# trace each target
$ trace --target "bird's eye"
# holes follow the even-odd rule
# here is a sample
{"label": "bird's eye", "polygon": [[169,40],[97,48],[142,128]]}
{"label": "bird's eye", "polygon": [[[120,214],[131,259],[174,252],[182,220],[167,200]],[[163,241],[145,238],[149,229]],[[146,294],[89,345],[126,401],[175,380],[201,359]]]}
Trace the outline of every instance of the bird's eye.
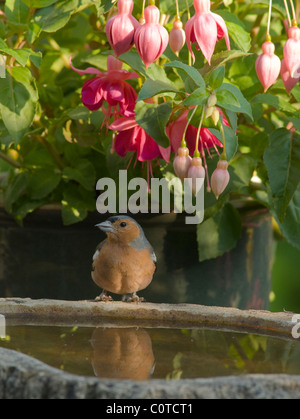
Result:
{"label": "bird's eye", "polygon": [[127,223],[123,221],[123,222],[120,223],[120,227],[126,227]]}

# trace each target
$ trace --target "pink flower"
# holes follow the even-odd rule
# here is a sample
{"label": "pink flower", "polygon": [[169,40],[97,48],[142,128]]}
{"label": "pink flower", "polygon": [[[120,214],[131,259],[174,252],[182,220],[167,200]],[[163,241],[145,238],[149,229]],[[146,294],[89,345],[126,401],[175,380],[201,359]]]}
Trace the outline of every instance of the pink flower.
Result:
{"label": "pink flower", "polygon": [[137,50],[141,58],[144,63],[146,68],[160,57],[167,47],[169,38],[167,30],[162,26],[159,23],[160,14],[159,9],[155,6],[151,5],[146,7],[144,13],[145,19],[145,23],[138,28],[135,33],[134,40]]}
{"label": "pink flower", "polygon": [[300,76],[300,30],[297,26],[293,26],[288,29],[288,35],[289,39],[286,42],[283,49],[283,54],[285,62],[286,67],[290,74],[292,78]]}
{"label": "pink flower", "polygon": [[262,48],[263,53],[257,58],[255,66],[257,75],[260,81],[264,88],[265,93],[269,87],[273,85],[276,81],[278,77],[280,72],[281,64],[279,57],[274,54],[275,46],[272,42],[268,41],[268,42],[263,43]]}
{"label": "pink flower", "polygon": [[175,174],[183,181],[185,177],[186,179],[187,177],[188,171],[190,167],[192,159],[190,155],[189,154],[189,149],[186,147],[181,147],[183,146],[179,147],[177,151],[177,155],[174,159],[173,165]]}
{"label": "pink flower", "polygon": [[222,17],[210,11],[210,0],[194,0],[195,15],[190,19],[188,21],[185,26],[185,31],[188,48],[193,58],[193,62],[195,62],[195,57],[191,47],[191,43],[197,42],[197,49],[201,49],[204,56],[210,65],[212,55],[215,48],[216,42],[224,37],[225,39],[228,50],[230,50],[230,43],[227,28],[225,22]]}
{"label": "pink flower", "polygon": [[202,165],[202,161],[200,157],[193,157],[187,174],[189,185],[193,193],[196,195],[199,191],[202,185],[197,184],[197,183],[196,179],[205,178],[205,171]]}
{"label": "pink flower", "polygon": [[105,29],[108,41],[113,49],[117,57],[127,51],[133,46],[134,42],[134,34],[136,29],[140,26],[137,20],[131,15],[133,8],[133,0],[118,0],[118,14],[112,17],[107,21]]}
{"label": "pink flower", "polygon": [[[137,73],[124,70],[122,70],[122,62],[110,55],[107,59],[107,72],[102,72],[95,68],[88,68],[85,70],[81,70],[77,69],[70,64],[73,70],[80,74],[96,74],[96,77],[88,80],[83,85],[81,94],[83,104],[90,110],[99,110],[101,107],[106,116],[105,121],[107,125],[111,115],[117,116],[122,115],[129,117],[134,115],[134,109],[137,97],[136,93],[132,86],[128,84],[125,80],[139,77]],[[108,109],[104,108],[103,103],[108,102]]]}
{"label": "pink flower", "polygon": [[288,93],[294,88],[300,79],[300,75],[296,78],[292,78],[290,75],[290,73],[285,64],[285,60],[283,59],[282,58],[281,65],[281,77],[285,87]]}
{"label": "pink flower", "polygon": [[[187,122],[188,111],[185,111],[177,120],[171,123],[166,127],[166,131],[169,138],[170,138],[172,150],[176,153],[181,143],[182,138]],[[200,131],[200,138],[199,145],[201,149],[206,149],[208,153],[210,148],[214,147],[216,150],[216,146],[223,147],[223,145],[206,127],[202,127]],[[196,143],[197,128],[189,124],[186,134],[186,141],[191,155],[194,152]],[[223,121],[224,125],[230,126],[223,112],[219,108],[219,112],[223,115]]]}
{"label": "pink flower", "polygon": [[136,154],[136,160],[143,162],[147,161],[147,169],[148,185],[149,183],[149,171],[152,177],[152,170],[151,161],[157,158],[162,158],[169,163],[170,153],[170,147],[166,148],[159,146],[153,138],[140,126],[139,126],[134,117],[123,117],[116,120],[109,126],[110,130],[119,131],[114,140],[114,149],[120,157],[125,157],[128,152],[134,152],[129,163],[130,164],[135,152]]}
{"label": "pink flower", "polygon": [[172,51],[177,55],[178,55],[180,51],[183,47],[185,43],[185,39],[186,39],[184,30],[182,28],[183,26],[181,21],[177,19],[174,23],[169,35],[169,44]]}
{"label": "pink flower", "polygon": [[[199,147],[199,151],[201,155],[204,165],[206,171],[207,189],[210,190],[209,180],[206,160],[205,153],[205,149],[211,158],[210,149],[214,148],[218,155],[220,154],[217,147],[223,148],[223,145],[207,128],[203,127],[200,130]],[[179,149],[187,122],[188,111],[185,111],[177,120],[169,124],[166,128],[166,133],[170,139],[172,151],[176,153]],[[197,128],[191,125],[189,125],[186,132],[185,139],[191,155],[194,153],[196,144]],[[219,108],[215,108],[222,114],[223,118],[223,124],[229,126],[229,124],[223,112]]]}
{"label": "pink flower", "polygon": [[128,165],[129,166],[135,153],[136,153],[136,161],[147,162],[147,174],[148,188],[149,186],[149,179],[150,175],[153,176],[151,161],[157,158],[162,158],[169,163],[170,153],[170,147],[164,148],[158,145],[153,138],[148,135],[143,128],[139,126],[134,117],[123,117],[116,120],[108,127],[112,130],[119,132],[114,138],[113,143],[113,148],[121,157],[125,157],[128,152],[133,152]]}
{"label": "pink flower", "polygon": [[211,188],[214,193],[216,197],[217,200],[219,197],[223,192],[229,183],[230,177],[228,170],[228,162],[225,160],[219,160],[217,167],[213,173],[211,177]]}

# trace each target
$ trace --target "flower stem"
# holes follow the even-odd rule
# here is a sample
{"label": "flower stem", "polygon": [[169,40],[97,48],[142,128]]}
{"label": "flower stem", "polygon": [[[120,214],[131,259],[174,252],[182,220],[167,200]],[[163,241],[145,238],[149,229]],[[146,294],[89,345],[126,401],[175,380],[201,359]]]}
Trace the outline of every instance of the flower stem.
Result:
{"label": "flower stem", "polygon": [[188,127],[198,107],[197,105],[192,112],[189,119],[188,120],[184,130],[181,143],[181,147],[186,147],[186,143],[185,138]]}
{"label": "flower stem", "polygon": [[144,14],[145,4],[145,0],[143,0],[142,6],[141,19],[144,19]]}
{"label": "flower stem", "polygon": [[[189,20],[191,16],[190,14],[189,3],[188,5],[188,0],[186,0],[187,12],[187,19]],[[188,53],[188,65],[191,66],[191,54],[189,50]]]}
{"label": "flower stem", "polygon": [[272,7],[272,0],[269,0],[269,4],[268,21],[267,28],[266,41],[269,42],[271,41],[270,30],[271,17]]}
{"label": "flower stem", "polygon": [[299,26],[297,25],[297,21],[296,14],[294,4],[292,0],[290,0],[291,7],[292,11],[293,18],[292,22],[292,26]]}
{"label": "flower stem", "polygon": [[205,111],[205,106],[203,106],[202,112],[201,116],[200,121],[197,132],[196,141],[195,149],[194,153],[194,157],[200,157],[200,153],[198,148],[199,144],[200,133],[204,117]]}
{"label": "flower stem", "polygon": [[283,0],[285,7],[288,21],[289,25],[290,28],[292,25],[291,19],[288,6],[287,3],[287,1],[285,0]]}
{"label": "flower stem", "polygon": [[12,166],[16,168],[21,168],[21,165],[16,161],[9,156],[4,153],[5,152],[0,151],[0,158],[8,163]]}
{"label": "flower stem", "polygon": [[221,160],[227,160],[226,149],[225,133],[224,131],[223,124],[221,121],[220,129],[222,134],[223,142],[223,151],[221,156]]}
{"label": "flower stem", "polygon": [[180,17],[179,10],[178,0],[174,0],[176,1],[176,21],[180,21]]}

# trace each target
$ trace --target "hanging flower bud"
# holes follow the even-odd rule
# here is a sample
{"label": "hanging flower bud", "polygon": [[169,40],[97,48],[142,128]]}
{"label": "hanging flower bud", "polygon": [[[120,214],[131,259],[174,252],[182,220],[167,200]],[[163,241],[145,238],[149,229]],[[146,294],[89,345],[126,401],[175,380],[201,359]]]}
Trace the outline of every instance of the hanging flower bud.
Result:
{"label": "hanging flower bud", "polygon": [[292,78],[286,66],[284,58],[281,62],[281,77],[285,87],[288,93],[292,92],[291,91],[296,85],[300,79],[300,75],[296,78]]}
{"label": "hanging flower bud", "polygon": [[185,38],[185,33],[183,29],[183,25],[181,21],[177,19],[174,23],[169,35],[169,44],[172,51],[177,55],[178,55],[180,51],[183,47],[184,46],[186,37]]}
{"label": "hanging flower bud", "polygon": [[219,160],[217,167],[213,173],[211,177],[211,188],[214,193],[216,197],[217,200],[219,196],[220,196],[227,186],[229,182],[230,178],[230,176],[228,170],[228,162],[225,160]]}
{"label": "hanging flower bud", "polygon": [[159,24],[160,13],[158,7],[151,5],[146,7],[144,13],[145,23],[138,28],[135,33],[134,40],[137,50],[141,58],[144,63],[146,68],[151,64],[158,59],[165,50],[168,44],[169,38],[167,30]]}
{"label": "hanging flower bud", "polygon": [[133,8],[133,0],[118,0],[118,14],[114,16],[107,21],[105,29],[108,41],[113,49],[117,57],[122,54],[129,50],[132,46],[134,42],[134,34],[136,29],[140,26],[136,19],[131,15]]}
{"label": "hanging flower bud", "polygon": [[187,178],[189,168],[191,164],[192,159],[190,155],[189,154],[189,150],[186,146],[184,147],[179,147],[177,153],[177,155],[174,160],[173,164],[175,173],[182,181],[186,178]]}
{"label": "hanging flower bud", "polygon": [[193,193],[196,195],[199,191],[201,189],[202,183],[197,182],[197,179],[204,179],[205,177],[205,170],[203,166],[202,165],[202,159],[199,157],[193,157],[187,174],[188,178],[189,185]]}
{"label": "hanging flower bud", "polygon": [[213,110],[211,117],[212,120],[215,126],[216,126],[219,121],[220,117],[220,113],[218,109],[219,108],[214,107]]}
{"label": "hanging flower bud", "polygon": [[217,97],[215,93],[212,93],[209,97],[207,101],[207,107],[214,107],[216,105],[217,101]]}
{"label": "hanging flower bud", "polygon": [[271,41],[267,41],[262,45],[262,49],[263,53],[257,58],[255,66],[257,75],[260,81],[264,88],[264,92],[266,92],[270,86],[274,84],[279,76],[281,64],[279,57],[274,54],[275,49],[275,45]]}
{"label": "hanging flower bud", "polygon": [[290,74],[291,78],[297,78],[300,74],[300,30],[297,26],[293,26],[288,29],[288,35],[289,39],[286,42],[283,49],[283,54],[286,67]]}

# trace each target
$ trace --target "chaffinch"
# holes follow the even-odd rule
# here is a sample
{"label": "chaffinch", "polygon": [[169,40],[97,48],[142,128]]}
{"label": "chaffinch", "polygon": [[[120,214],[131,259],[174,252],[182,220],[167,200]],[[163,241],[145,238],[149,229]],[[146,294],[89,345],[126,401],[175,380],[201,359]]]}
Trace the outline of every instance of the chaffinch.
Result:
{"label": "chaffinch", "polygon": [[106,233],[107,238],[99,244],[93,257],[92,270],[91,274],[94,282],[104,290],[96,300],[101,301],[113,300],[107,293],[108,292],[123,295],[122,301],[141,301],[144,299],[138,297],[136,292],[146,288],[152,280],[156,267],[156,256],[151,245],[146,238],[142,228],[133,218],[124,215],[110,216],[106,221],[95,226]]}

